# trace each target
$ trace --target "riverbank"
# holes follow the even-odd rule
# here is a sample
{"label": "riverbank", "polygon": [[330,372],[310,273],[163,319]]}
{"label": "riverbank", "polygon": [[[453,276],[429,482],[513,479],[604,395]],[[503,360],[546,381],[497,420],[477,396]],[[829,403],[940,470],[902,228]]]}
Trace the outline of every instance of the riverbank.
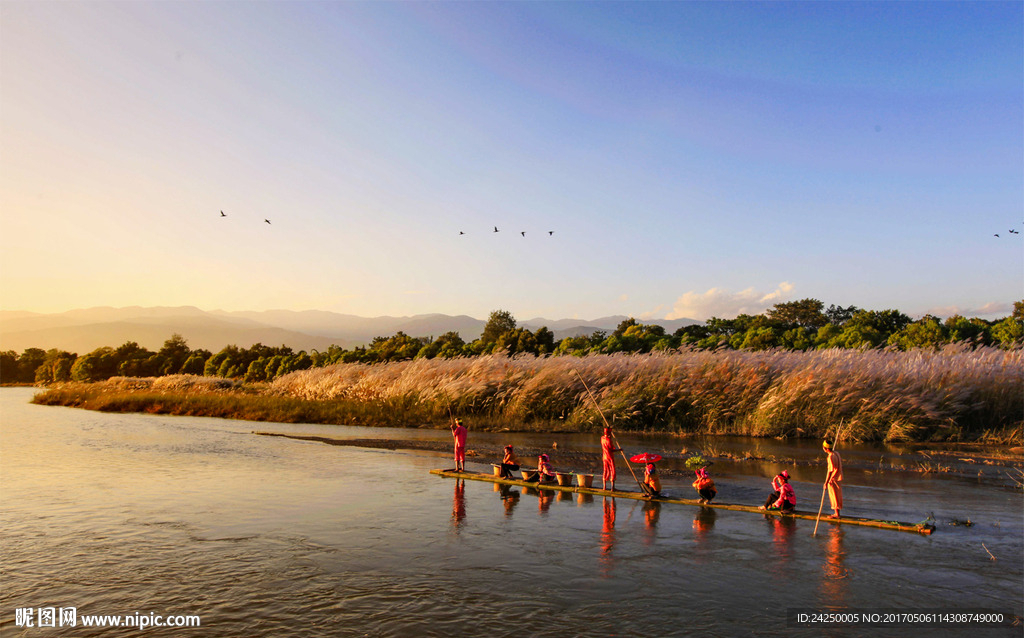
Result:
{"label": "riverbank", "polygon": [[444,428],[452,416],[471,418],[477,430],[536,432],[595,432],[607,421],[620,431],[789,438],[832,438],[842,423],[843,439],[855,441],[974,443],[1024,446],[1024,351],[949,347],[939,351],[721,351],[686,351],[640,355],[603,355],[548,357],[490,355],[463,359],[424,359],[382,364],[343,364],[291,373],[271,383],[245,384],[233,380],[185,375],[147,379],[118,377],[94,384],[61,384],[41,393],[35,402],[107,411],[142,412],[283,422],[428,428]]}

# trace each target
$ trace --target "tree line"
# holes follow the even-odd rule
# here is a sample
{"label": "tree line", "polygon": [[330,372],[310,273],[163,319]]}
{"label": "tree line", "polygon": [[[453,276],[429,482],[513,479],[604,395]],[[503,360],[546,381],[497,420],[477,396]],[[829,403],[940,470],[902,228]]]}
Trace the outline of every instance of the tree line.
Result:
{"label": "tree line", "polygon": [[915,321],[897,310],[877,311],[831,305],[826,309],[820,300],[807,299],[777,304],[761,315],[740,315],[733,319],[709,318],[704,324],[686,325],[670,334],[660,325],[643,323],[632,318],[622,321],[610,335],[604,331],[557,340],[546,326],[533,331],[519,325],[511,313],[500,309],[491,313],[480,338],[466,343],[457,332],[448,332],[438,337],[412,337],[400,331],[389,337],[377,336],[369,345],[348,349],[332,345],[326,351],[296,352],[288,346],[272,347],[258,343],[246,349],[231,344],[215,354],[205,349],[190,349],[182,335],[173,334],[156,353],[129,341],[117,348],[103,347],[81,356],[62,350],[29,348],[19,355],[11,350],[0,352],[0,382],[7,384],[73,381],[101,381],[114,376],[145,377],[185,374],[241,379],[246,382],[268,382],[293,371],[344,363],[377,363],[424,358],[471,357],[500,352],[549,356],[668,351],[680,348],[754,350],[781,349],[789,350],[893,348],[903,350],[940,347],[952,343],[965,343],[975,347],[1021,347],[1024,343],[1024,300],[1015,303],[1012,316],[993,321],[955,316],[942,320],[929,314]]}

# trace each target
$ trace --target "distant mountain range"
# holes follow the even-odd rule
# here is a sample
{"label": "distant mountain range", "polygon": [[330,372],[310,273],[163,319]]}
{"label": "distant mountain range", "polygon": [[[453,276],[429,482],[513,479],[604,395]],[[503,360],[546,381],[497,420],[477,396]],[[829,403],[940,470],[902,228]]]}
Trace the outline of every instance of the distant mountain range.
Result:
{"label": "distant mountain range", "polygon": [[[13,350],[19,353],[30,347],[46,349],[55,348],[83,354],[104,346],[117,347],[131,340],[150,350],[158,350],[173,333],[181,334],[193,349],[201,348],[216,352],[229,344],[247,348],[256,343],[272,346],[286,345],[296,350],[325,350],[332,344],[347,348],[369,344],[376,336],[390,336],[400,331],[414,337],[437,337],[449,331],[457,332],[467,342],[480,336],[487,321],[463,315],[424,314],[407,317],[365,317],[321,311],[204,311],[193,306],[178,307],[102,307],[47,314],[18,311],[0,311],[0,350]],[[551,320],[540,318],[518,321],[518,325],[532,330],[545,326],[555,334],[556,339],[592,333],[598,330],[613,331],[626,316],[610,316],[588,321],[569,319]],[[639,320],[648,324],[660,324],[670,333],[681,326],[700,323],[689,319],[672,320]]]}

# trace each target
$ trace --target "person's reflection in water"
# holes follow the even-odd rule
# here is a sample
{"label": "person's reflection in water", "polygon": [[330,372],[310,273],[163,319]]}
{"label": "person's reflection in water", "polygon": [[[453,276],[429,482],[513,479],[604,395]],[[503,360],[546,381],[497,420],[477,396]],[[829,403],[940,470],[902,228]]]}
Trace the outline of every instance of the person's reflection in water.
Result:
{"label": "person's reflection in water", "polygon": [[658,502],[646,501],[643,508],[645,527],[645,533],[644,538],[645,544],[650,544],[655,538],[657,533],[656,529],[661,509],[661,503]]}
{"label": "person's reflection in water", "polygon": [[511,486],[504,484],[495,484],[496,490],[503,502],[506,516],[511,516],[515,507],[519,503],[520,493],[518,490],[514,490]]}
{"label": "person's reflection in water", "polygon": [[554,493],[549,490],[539,490],[538,498],[539,510],[539,514],[545,515],[548,513],[551,504],[554,500]]}
{"label": "person's reflection in water", "polygon": [[718,514],[714,508],[702,507],[699,510],[693,521],[693,534],[697,551],[695,555],[695,562],[699,564],[706,562],[710,552],[708,541],[709,535],[713,528]]}
{"label": "person's reflection in water", "polygon": [[703,544],[707,539],[708,534],[713,529],[717,515],[715,508],[701,507],[693,521],[694,539],[699,544]]}
{"label": "person's reflection in water", "polygon": [[458,531],[462,525],[466,515],[465,488],[465,481],[460,479],[456,479],[453,498],[452,523],[455,530]]}
{"label": "person's reflection in water", "polygon": [[792,550],[791,543],[792,537],[796,529],[796,519],[790,516],[764,515],[772,531],[773,541],[773,545],[776,556],[776,560],[770,562],[776,565],[787,563],[792,558]]}
{"label": "person's reflection in water", "polygon": [[616,502],[614,498],[603,497],[603,521],[601,537],[601,572],[603,577],[609,577],[613,563],[612,552],[615,540]]}
{"label": "person's reflection in water", "polygon": [[843,544],[844,533],[842,526],[832,525],[828,532],[828,537],[825,547],[825,562],[823,566],[823,578],[821,588],[822,599],[830,605],[843,606],[846,602],[848,587],[847,583],[848,571],[844,566],[845,558],[845,550]]}

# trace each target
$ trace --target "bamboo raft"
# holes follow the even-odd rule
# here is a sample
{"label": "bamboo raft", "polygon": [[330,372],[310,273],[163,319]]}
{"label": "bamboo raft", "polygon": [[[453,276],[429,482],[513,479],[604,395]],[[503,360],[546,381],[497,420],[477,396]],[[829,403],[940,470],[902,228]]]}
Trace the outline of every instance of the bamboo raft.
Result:
{"label": "bamboo raft", "polygon": [[[430,473],[441,477],[466,479],[514,486],[608,497],[620,498],[703,507],[812,520],[818,519],[817,513],[800,511],[786,512],[763,510],[755,506],[724,503],[700,503],[698,499],[687,499],[664,497],[649,497],[641,492],[615,491],[575,486],[565,486],[554,483],[540,483],[514,479],[502,479],[495,475],[468,471],[458,472],[453,470],[433,469]],[[917,523],[910,523],[844,516],[839,519],[830,519],[823,516],[820,521],[835,524],[855,525],[930,535],[935,529],[935,525],[927,522]]]}

